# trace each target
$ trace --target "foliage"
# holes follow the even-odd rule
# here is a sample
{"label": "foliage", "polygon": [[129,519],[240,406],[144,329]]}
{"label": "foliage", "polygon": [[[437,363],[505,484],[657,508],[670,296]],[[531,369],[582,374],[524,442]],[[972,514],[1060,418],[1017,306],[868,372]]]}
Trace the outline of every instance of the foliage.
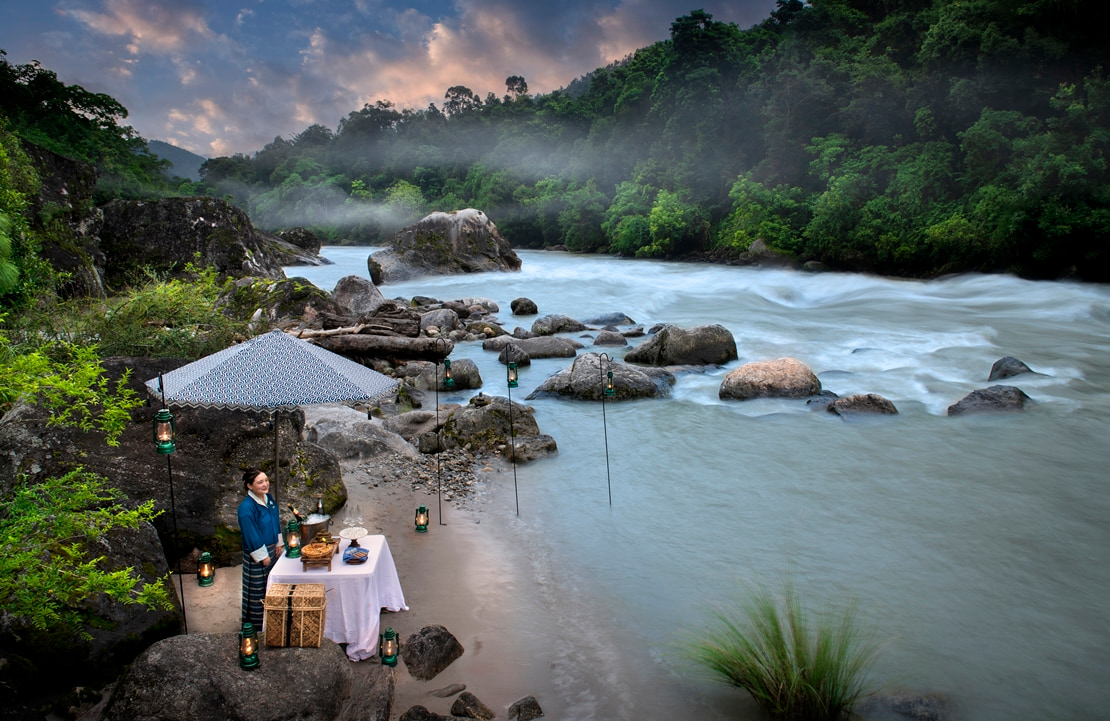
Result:
{"label": "foliage", "polygon": [[38,255],[39,244],[37,235],[29,225],[30,198],[38,192],[40,184],[38,174],[24,152],[16,136],[7,131],[4,119],[0,117],[0,307],[20,308],[26,305],[34,296],[52,289],[55,279],[53,270]]}
{"label": "foliage", "polygon": [[132,289],[111,300],[104,306],[98,303],[91,307],[75,308],[75,312],[67,316],[73,324],[57,332],[72,332],[77,342],[96,343],[101,355],[136,355],[193,359],[221,350],[246,335],[246,322],[234,319],[214,309],[226,284],[221,283],[214,268],[200,269],[190,264],[186,268],[191,278],[164,279],[147,270]]}
{"label": "foliage", "polygon": [[78,85],[67,85],[59,80],[54,72],[44,68],[36,61],[21,65],[13,65],[7,61],[5,52],[0,49],[0,116],[8,118],[12,132],[31,142],[64,156],[95,164],[101,173],[97,188],[100,201],[115,198],[139,198],[165,192],[168,186],[165,172],[169,164],[150,153],[144,140],[130,127],[118,124],[129,114],[122,104],[105,94],[93,93]]}
{"label": "foliage", "polygon": [[86,625],[93,617],[86,600],[103,594],[117,602],[161,610],[173,608],[163,579],[144,582],[132,567],[114,568],[101,549],[108,548],[104,537],[115,529],[134,529],[153,520],[159,513],[151,500],[129,509],[124,503],[125,499],[100,476],[78,469],[60,478],[50,478],[36,484],[22,478],[8,500],[0,500],[0,604],[15,622],[42,630],[62,630],[90,639]]}
{"label": "foliage", "polygon": [[804,719],[808,721],[834,721],[848,716],[853,706],[864,692],[865,675],[877,656],[878,646],[856,625],[854,605],[839,613],[828,611],[814,617],[806,611],[791,584],[786,583],[780,599],[766,587],[755,587],[750,596],[733,609],[716,613],[715,624],[689,646],[688,651],[693,660],[718,680],[748,691],[762,708],[774,719]]}
{"label": "foliage", "polygon": [[[335,132],[315,124],[289,139],[277,138],[254,154],[211,159],[202,167],[203,181],[176,190],[224,195],[245,208],[262,229],[304,226],[329,242],[380,244],[424,211],[482,207],[516,247],[554,246],[641,256],[681,256],[713,248],[740,252],[757,239],[800,260],[818,260],[835,267],[917,276],[965,270],[1007,270],[1031,276],[1110,280],[1110,253],[1104,240],[1110,221],[1110,95],[1104,75],[1110,64],[1110,49],[1089,19],[1097,9],[1092,0],[1068,0],[1064,5],[987,0],[895,0],[883,3],[782,0],[764,21],[746,30],[697,9],[673,21],[669,36],[547,94],[530,94],[524,77],[509,75],[503,96],[457,84],[447,88],[441,108],[401,109],[383,98],[341,119]],[[61,83],[44,68],[3,64],[0,85],[13,91],[0,105],[15,131],[108,166],[147,162],[128,130],[116,124],[126,113],[116,102]]]}
{"label": "foliage", "polygon": [[127,385],[127,374],[112,385],[105,376],[95,346],[83,346],[63,341],[41,342],[33,346],[14,346],[6,334],[0,332],[0,412],[5,412],[18,402],[39,402],[49,411],[51,424],[75,426],[85,431],[96,430],[103,432],[109,445],[118,445],[118,437],[130,422],[130,410],[143,403]]}
{"label": "foliage", "polygon": [[[221,193],[240,193],[257,224],[273,228],[306,225],[325,237],[349,237],[364,243],[381,243],[393,229],[393,214],[369,212],[403,182],[418,187],[424,210],[477,206],[489,212],[515,246],[558,246],[644,256],[679,256],[717,247],[742,252],[758,237],[773,248],[835,266],[917,276],[964,270],[1009,270],[1049,278],[1066,272],[1093,279],[1110,279],[1110,258],[1103,240],[1110,211],[1105,67],[1110,67],[1110,52],[1084,19],[1090,0],[1075,0],[1068,13],[1002,0],[939,0],[862,4],[839,0],[783,1],[764,22],[745,30],[698,9],[672,22],[670,39],[653,44],[546,95],[529,95],[524,77],[509,76],[502,99],[458,84],[446,90],[443,109],[400,110],[384,99],[348,115],[330,140],[324,128],[310,128],[313,142],[276,140],[254,156],[209,160],[206,180]],[[312,160],[311,173],[296,168],[298,160]],[[323,213],[330,202],[351,212]]]}

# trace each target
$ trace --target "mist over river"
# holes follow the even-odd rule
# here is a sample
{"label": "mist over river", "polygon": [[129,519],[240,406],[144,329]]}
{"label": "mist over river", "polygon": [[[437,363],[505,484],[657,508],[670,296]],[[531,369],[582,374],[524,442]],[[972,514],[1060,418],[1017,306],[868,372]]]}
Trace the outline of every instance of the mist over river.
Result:
{"label": "mist over river", "polygon": [[[583,320],[619,310],[641,324],[724,325],[736,339],[740,360],[726,367],[679,374],[670,398],[605,403],[524,399],[545,378],[570,364],[570,359],[542,359],[523,369],[512,399],[533,406],[540,429],[559,443],[556,457],[518,466],[515,477],[505,472],[484,498],[481,528],[526,559],[523,572],[488,572],[515,642],[540,649],[532,675],[554,693],[539,696],[549,719],[760,719],[746,693],[709,682],[674,647],[705,625],[713,609],[739,598],[743,582],[793,580],[802,599],[815,606],[858,600],[858,620],[885,641],[870,686],[944,695],[953,706],[953,718],[971,721],[1106,718],[1110,715],[1110,329],[1110,287],[976,275],[919,281],[520,251],[521,272],[427,278],[381,287],[386,297],[492,298],[505,328],[530,327],[535,317],[513,318],[508,305],[518,296],[534,299],[542,315],[563,314]],[[745,362],[788,356],[804,361],[835,394],[878,393],[894,403],[901,414],[849,422],[794,400],[720,401],[717,390],[726,373]],[[974,389],[985,388],[992,363],[1004,356],[1016,356],[1038,373],[1000,381],[1020,388],[1035,401],[1024,413],[946,417],[946,408]],[[336,265],[285,269],[330,291],[343,275],[365,275],[369,248],[325,247],[321,253]],[[450,357],[472,359],[481,369],[485,394],[506,395],[504,367],[478,343],[459,343]],[[477,391],[441,394],[441,402],[464,402]],[[625,349],[601,348],[619,360]]]}

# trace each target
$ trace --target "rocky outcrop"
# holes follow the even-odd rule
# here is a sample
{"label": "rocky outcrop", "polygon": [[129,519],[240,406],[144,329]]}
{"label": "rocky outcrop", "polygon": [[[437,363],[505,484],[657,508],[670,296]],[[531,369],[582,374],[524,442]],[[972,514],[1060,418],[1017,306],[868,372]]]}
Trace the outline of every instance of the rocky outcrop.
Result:
{"label": "rocky outcrop", "polygon": [[993,364],[987,381],[994,381],[1008,378],[1027,373],[1035,373],[1025,363],[1016,358],[1007,356],[1000,359]]}
{"label": "rocky outcrop", "polygon": [[530,330],[538,336],[549,336],[557,333],[570,332],[578,332],[588,329],[585,324],[568,316],[560,314],[555,314],[542,317],[533,322]]}
{"label": "rocky outcrop", "polygon": [[259,666],[249,672],[238,667],[238,634],[196,634],[165,639],[147,649],[117,685],[102,714],[103,721],[133,721],[137,719],[159,719],[163,721],[194,721],[198,719],[250,719],[254,721],[277,721],[294,718],[303,721],[387,721],[391,717],[395,679],[389,668],[374,664],[374,668],[356,673],[340,647],[326,638],[318,648],[274,648],[263,645],[259,652]]}
{"label": "rocky outcrop", "polygon": [[[199,544],[225,562],[239,558],[237,507],[243,496],[240,474],[245,467],[262,467],[274,479],[274,431],[270,412],[174,408],[178,450],[171,456],[177,524],[185,554]],[[101,433],[51,425],[47,412],[33,406],[10,412],[0,419],[0,479],[13,479],[22,473],[33,479],[61,475],[79,465],[111,479],[111,484],[133,500],[154,499],[156,508],[166,511],[154,521],[166,549],[172,549],[173,527],[165,458],[155,455],[151,441],[152,417],[158,402],[134,410],[131,425],[123,432],[116,447],[107,446]],[[322,491],[328,511],[340,507],[347,497],[336,457],[330,451],[304,440],[304,413],[299,410],[280,412],[277,417],[280,471],[273,486],[279,501],[307,506]],[[129,386],[146,398],[145,381],[184,364],[180,359],[112,358],[103,362],[109,378],[117,378],[130,368]],[[0,493],[11,490],[0,483]]]}
{"label": "rocky outcrop", "polygon": [[575,359],[571,366],[549,377],[528,396],[527,400],[549,397],[557,397],[593,401],[602,400],[608,371],[613,371],[614,400],[667,397],[675,381],[674,375],[662,369],[647,369],[605,360],[597,353],[585,353]]}
{"label": "rocky outcrop", "polygon": [[355,275],[349,275],[340,279],[333,290],[331,297],[339,305],[349,310],[350,314],[356,316],[368,316],[388,301],[378,288],[368,279]]}
{"label": "rocky outcrop", "polygon": [[305,439],[329,450],[341,461],[356,459],[361,460],[392,454],[414,459],[418,452],[407,440],[381,422],[368,419],[366,413],[344,405],[330,404],[303,408],[306,426]]}
{"label": "rocky outcrop", "polygon": [[822,390],[820,381],[808,366],[793,358],[782,358],[774,360],[748,363],[728,373],[719,389],[719,399],[746,400],[765,397],[794,398],[803,398],[819,394]]}
{"label": "rocky outcrop", "polygon": [[738,263],[746,265],[756,265],[766,267],[787,267],[795,265],[796,261],[789,254],[772,249],[762,239],[758,238],[751,243],[748,249],[740,254]]}
{"label": "rocky outcrop", "polygon": [[[488,452],[499,453],[505,456],[516,447],[518,461],[530,460],[558,451],[555,442],[542,434],[534,417],[535,409],[530,407],[499,396],[489,396],[479,393],[466,405],[451,412],[443,423],[437,447],[445,449],[466,448],[473,453]],[[540,437],[541,441],[531,445],[532,451],[526,454],[522,450],[522,440],[536,437]]]}
{"label": "rocky outcrop", "polygon": [[1018,388],[1011,386],[996,385],[972,391],[955,404],[948,407],[947,416],[958,416],[976,413],[997,412],[1011,412],[1022,411],[1028,403],[1032,402],[1031,398]]}
{"label": "rocky outcrop", "polygon": [[466,357],[452,361],[451,365],[452,385],[448,387],[446,379],[446,369],[442,363],[429,362],[413,360],[407,363],[396,373],[404,382],[415,389],[427,391],[436,391],[437,381],[440,392],[444,392],[482,388],[483,382],[479,368],[473,361]]}
{"label": "rocky outcrop", "polygon": [[594,346],[604,346],[619,347],[628,345],[627,339],[619,332],[607,330],[601,330],[594,339]]}
{"label": "rocky outcrop", "polygon": [[464,691],[458,697],[452,705],[450,712],[452,716],[457,717],[473,719],[477,719],[480,721],[488,721],[497,717],[494,712],[472,693],[468,691]]}
{"label": "rocky outcrop", "polygon": [[22,149],[35,168],[41,183],[36,192],[30,188],[25,189],[30,195],[29,216],[33,227],[38,231],[51,230],[41,233],[42,245],[38,255],[63,274],[58,289],[64,297],[103,297],[106,293],[102,276],[106,261],[97,238],[101,217],[92,197],[99,173],[94,166],[67,158],[23,140]]}
{"label": "rocky outcrop", "polygon": [[606,327],[611,326],[627,326],[636,325],[635,321],[622,312],[609,312],[583,321],[589,325]]}
{"label": "rocky outcrop", "polygon": [[282,244],[294,248],[276,237],[255,229],[244,211],[222,200],[208,197],[187,197],[144,201],[115,200],[102,207],[103,221],[99,229],[100,247],[105,256],[104,279],[108,286],[121,285],[140,269],[149,268],[172,274],[183,272],[187,263],[214,267],[220,274],[233,277],[259,276],[276,279],[285,277],[282,258],[272,249]]}
{"label": "rocky outcrop", "polygon": [[446,628],[440,625],[429,625],[410,635],[401,645],[401,656],[410,675],[419,680],[426,681],[434,678],[464,653],[464,648]]}
{"label": "rocky outcrop", "polygon": [[534,696],[527,696],[513,703],[508,710],[508,718],[517,721],[532,721],[537,718],[544,716],[543,710],[537,700]]}
{"label": "rocky outcrop", "polygon": [[626,362],[657,366],[680,365],[722,365],[738,358],[736,343],[730,331],[722,325],[716,324],[695,327],[688,330],[669,324],[663,326],[655,335],[631,350],[623,357]]}
{"label": "rocky outcrop", "polygon": [[322,242],[319,237],[310,231],[302,227],[297,227],[277,232],[277,237],[286,242],[312,255],[317,257],[322,247]]}
{"label": "rocky outcrop", "polygon": [[849,417],[862,414],[877,415],[897,415],[898,411],[892,402],[878,394],[858,394],[837,398],[829,403],[825,409],[829,412],[844,417]]}
{"label": "rocky outcrop", "polygon": [[521,261],[493,223],[481,210],[466,209],[453,212],[434,212],[413,225],[400,231],[393,239],[390,248],[373,253],[370,257],[381,269],[381,283],[398,282],[426,275],[447,275],[495,271],[513,271],[521,269]]}
{"label": "rocky outcrop", "polygon": [[527,315],[534,315],[538,314],[538,307],[534,301],[525,297],[522,297],[512,300],[510,306],[511,311],[514,316]]}
{"label": "rocky outcrop", "polygon": [[421,330],[430,336],[446,335],[459,327],[460,319],[457,312],[449,308],[441,308],[422,313],[420,317]]}
{"label": "rocky outcrop", "polygon": [[276,325],[294,325],[309,328],[322,328],[325,318],[348,314],[348,309],[338,303],[327,293],[314,285],[306,279],[297,277],[276,279],[256,277],[238,279],[217,301],[216,307],[231,317],[241,319],[249,319],[257,326],[253,329],[260,333]]}

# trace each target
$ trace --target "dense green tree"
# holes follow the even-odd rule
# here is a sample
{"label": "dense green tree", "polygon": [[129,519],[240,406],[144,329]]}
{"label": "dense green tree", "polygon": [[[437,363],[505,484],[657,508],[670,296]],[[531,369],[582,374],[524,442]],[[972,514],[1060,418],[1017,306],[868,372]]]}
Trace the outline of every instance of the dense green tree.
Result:
{"label": "dense green tree", "polygon": [[350,212],[401,187],[426,210],[477,206],[488,211],[514,244],[530,247],[559,244],[631,255],[674,256],[717,248],[740,253],[757,239],[800,259],[889,273],[921,275],[970,269],[1005,269],[1033,275],[1108,278],[1104,235],[1109,212],[1104,67],[1110,67],[1110,49],[1087,20],[1095,7],[1091,0],[1019,3],[1001,0],[780,0],[764,22],[745,30],[697,9],[673,21],[670,37],[574,80],[557,92],[529,96],[523,76],[508,76],[503,98],[458,84],[447,89],[442,109],[399,110],[383,99],[341,119],[336,134],[315,125],[288,142],[279,138],[252,157],[210,161],[205,180],[218,191],[242,200],[263,227],[317,223],[321,233],[380,243],[391,230],[372,214],[328,211],[328,204]]}

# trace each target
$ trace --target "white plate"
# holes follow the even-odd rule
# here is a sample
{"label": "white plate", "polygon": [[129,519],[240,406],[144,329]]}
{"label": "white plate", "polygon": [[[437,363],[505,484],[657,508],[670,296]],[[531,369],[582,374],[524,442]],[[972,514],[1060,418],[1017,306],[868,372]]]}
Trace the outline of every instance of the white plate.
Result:
{"label": "white plate", "polygon": [[339,534],[340,537],[351,540],[357,539],[368,535],[368,530],[361,527],[350,527],[342,530]]}

